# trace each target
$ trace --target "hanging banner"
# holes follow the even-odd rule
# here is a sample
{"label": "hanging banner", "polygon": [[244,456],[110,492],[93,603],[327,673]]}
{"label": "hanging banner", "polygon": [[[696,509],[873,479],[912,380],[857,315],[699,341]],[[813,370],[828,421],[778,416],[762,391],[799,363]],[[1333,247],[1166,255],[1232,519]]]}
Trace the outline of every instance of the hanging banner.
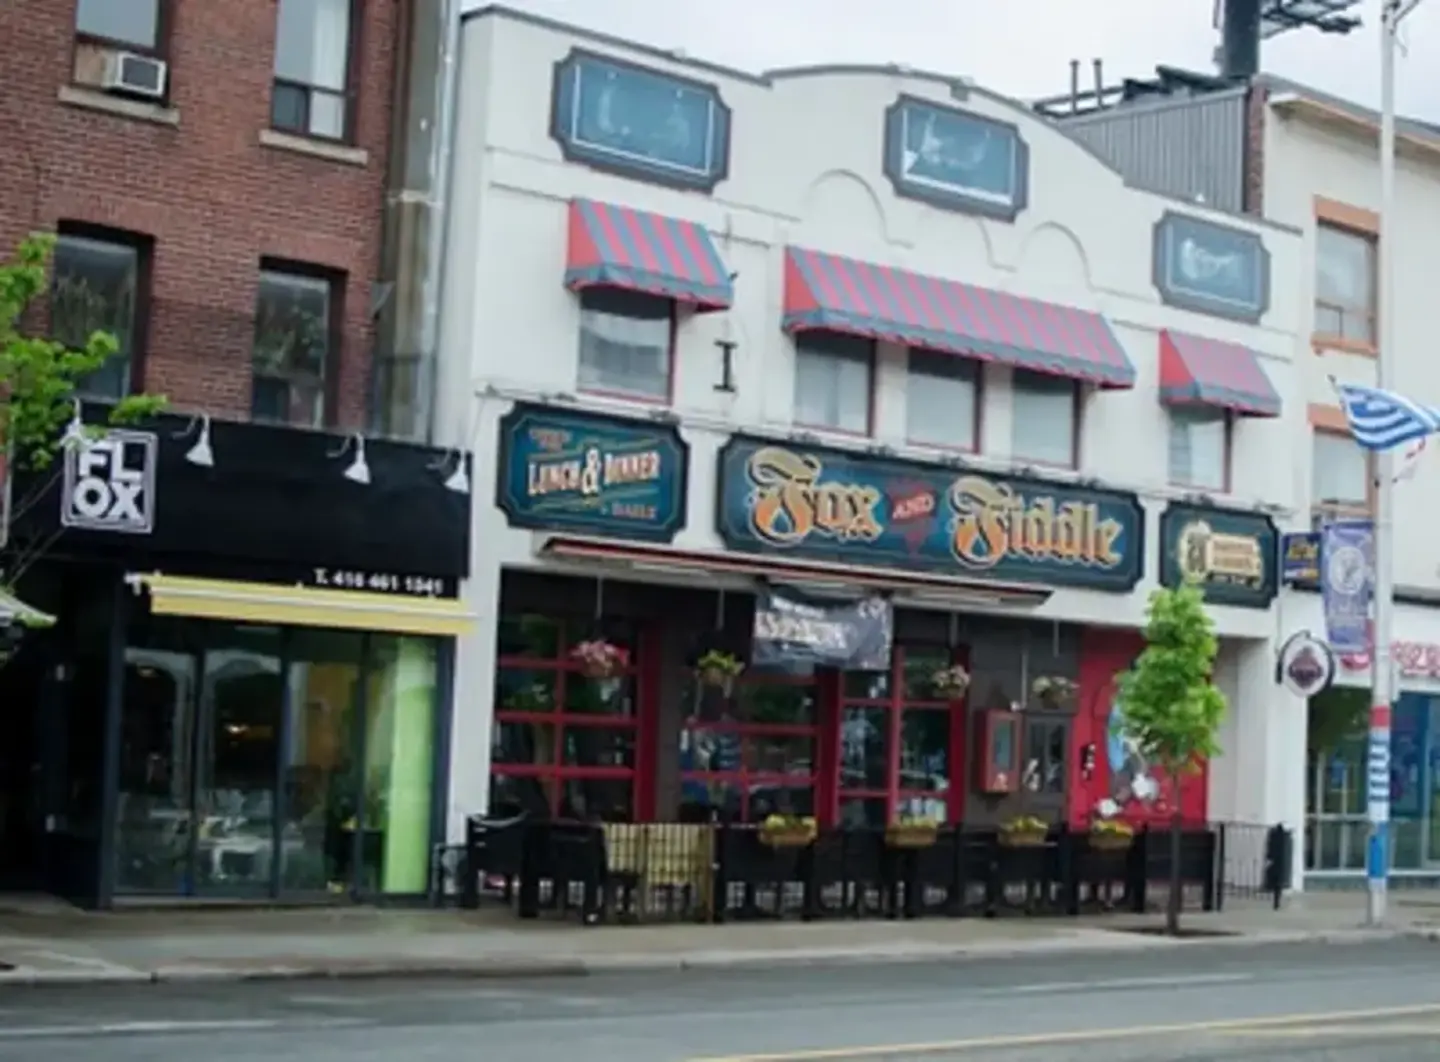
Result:
{"label": "hanging banner", "polygon": [[1342,521],[1327,524],[1322,533],[1320,557],[1321,588],[1327,640],[1335,654],[1342,655],[1367,652],[1370,639],[1369,609],[1373,588],[1373,525],[1367,521]]}
{"label": "hanging banner", "polygon": [[878,671],[890,668],[893,633],[893,608],[887,599],[876,596],[853,602],[820,602],[768,587],[758,594],[753,627],[752,664],[758,667],[783,667],[804,663],[847,670]]}

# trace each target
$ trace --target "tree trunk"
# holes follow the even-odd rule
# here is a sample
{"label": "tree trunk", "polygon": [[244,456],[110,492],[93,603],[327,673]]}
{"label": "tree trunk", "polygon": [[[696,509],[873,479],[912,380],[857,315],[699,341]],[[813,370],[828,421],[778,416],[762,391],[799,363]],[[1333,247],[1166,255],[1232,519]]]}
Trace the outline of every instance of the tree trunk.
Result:
{"label": "tree trunk", "polygon": [[1174,803],[1170,832],[1170,877],[1166,913],[1166,933],[1177,938],[1180,934],[1183,879],[1181,863],[1182,839],[1182,818],[1183,812],[1180,802],[1180,777],[1178,772],[1171,772],[1172,796]]}

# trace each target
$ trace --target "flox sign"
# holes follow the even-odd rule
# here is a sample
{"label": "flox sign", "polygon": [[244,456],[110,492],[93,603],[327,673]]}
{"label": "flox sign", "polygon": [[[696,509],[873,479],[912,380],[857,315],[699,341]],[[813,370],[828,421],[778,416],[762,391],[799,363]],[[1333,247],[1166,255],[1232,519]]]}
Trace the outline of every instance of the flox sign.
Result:
{"label": "flox sign", "polygon": [[134,534],[149,534],[154,530],[155,510],[155,487],[158,440],[153,433],[110,429],[103,436],[66,447],[61,522],[66,528]]}

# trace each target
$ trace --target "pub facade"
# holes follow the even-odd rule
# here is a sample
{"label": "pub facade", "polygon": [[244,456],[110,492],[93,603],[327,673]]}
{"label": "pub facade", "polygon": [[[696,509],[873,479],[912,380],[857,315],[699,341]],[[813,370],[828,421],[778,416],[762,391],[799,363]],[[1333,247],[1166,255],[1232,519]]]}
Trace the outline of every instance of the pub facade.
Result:
{"label": "pub facade", "polygon": [[[1304,792],[1257,769],[1291,723],[1274,677],[1277,538],[1294,520],[1289,451],[1303,403],[1292,399],[1296,304],[1280,277],[1299,267],[1295,233],[1131,189],[1096,157],[1021,106],[965,82],[885,68],[816,68],[759,75],[692,62],[504,9],[482,8],[464,19],[441,327],[440,419],[477,446],[472,560],[462,599],[476,626],[458,639],[448,818],[452,841],[474,811],[602,821],[762,821],[770,815],[813,816],[821,825],[882,825],[910,817],[990,826],[1022,814],[1079,825],[1104,818],[1232,817],[1299,824]],[[1173,793],[1116,725],[1115,676],[1136,658],[1148,591],[1192,575],[1204,581],[1223,646],[1216,678],[1232,703],[1221,759]]]}

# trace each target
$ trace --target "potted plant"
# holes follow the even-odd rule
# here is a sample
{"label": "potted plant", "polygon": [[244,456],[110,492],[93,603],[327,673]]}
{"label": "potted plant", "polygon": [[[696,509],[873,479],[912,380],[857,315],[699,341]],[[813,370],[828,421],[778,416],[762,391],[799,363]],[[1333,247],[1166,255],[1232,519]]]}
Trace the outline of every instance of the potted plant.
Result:
{"label": "potted plant", "polygon": [[940,826],[940,822],[934,818],[920,817],[902,817],[887,827],[885,834],[885,842],[888,847],[909,849],[930,847],[935,844]]}
{"label": "potted plant", "polygon": [[734,682],[745,669],[745,665],[735,656],[722,650],[712,649],[703,654],[695,663],[695,674],[702,685],[722,690],[728,696],[732,690]]}
{"label": "potted plant", "polygon": [[1096,819],[1091,826],[1089,834],[1090,845],[1092,849],[1108,851],[1120,851],[1129,849],[1133,843],[1134,829],[1129,824],[1122,821],[1109,819]]}
{"label": "potted plant", "polygon": [[579,664],[581,672],[588,678],[600,680],[613,678],[629,664],[629,654],[627,650],[600,638],[580,642],[572,648],[569,656]]}
{"label": "potted plant", "polygon": [[1002,846],[1013,848],[1031,848],[1044,846],[1049,827],[1047,822],[1033,815],[1020,815],[1002,824],[999,833],[999,839]]}
{"label": "potted plant", "polygon": [[812,817],[773,814],[766,817],[760,828],[760,841],[767,846],[774,848],[798,848],[808,846],[816,839],[818,832],[816,820]]}
{"label": "potted plant", "polygon": [[1071,705],[1078,691],[1078,683],[1063,676],[1039,676],[1032,685],[1032,694],[1047,708],[1059,708]]}
{"label": "potted plant", "polygon": [[958,700],[964,697],[970,684],[971,676],[959,663],[935,670],[930,677],[931,686],[936,693],[945,699]]}

